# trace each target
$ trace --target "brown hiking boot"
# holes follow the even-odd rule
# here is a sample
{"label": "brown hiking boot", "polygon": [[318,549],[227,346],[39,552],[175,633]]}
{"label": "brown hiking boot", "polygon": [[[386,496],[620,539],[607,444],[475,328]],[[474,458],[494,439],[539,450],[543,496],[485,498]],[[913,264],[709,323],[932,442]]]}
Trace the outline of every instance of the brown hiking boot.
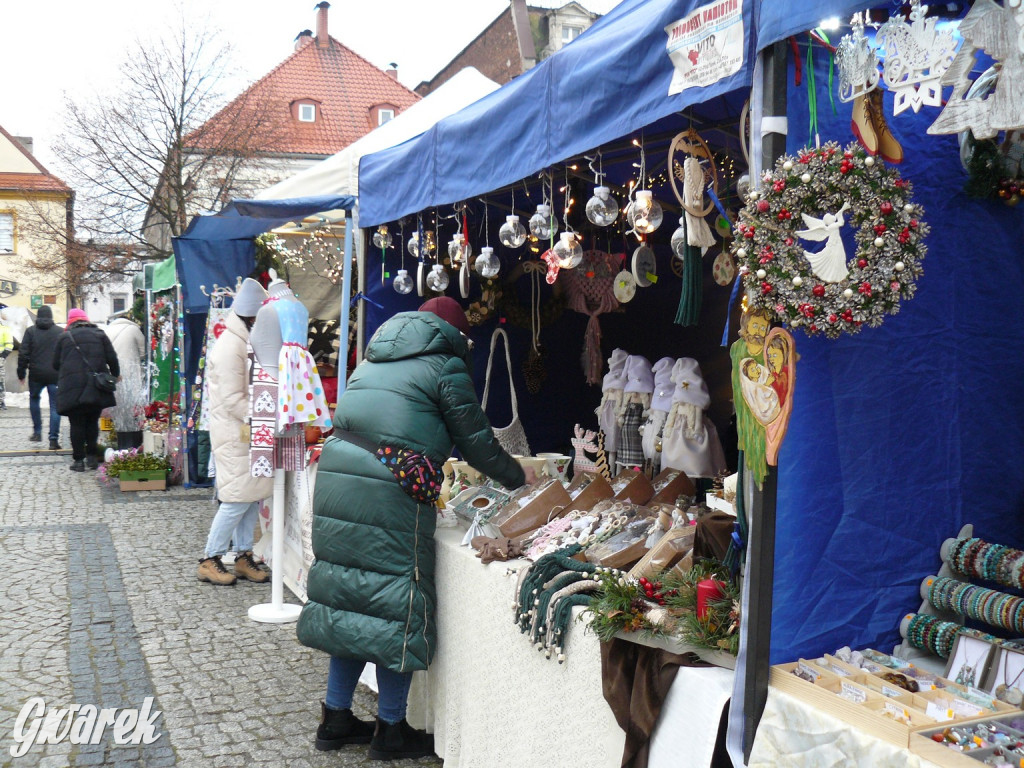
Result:
{"label": "brown hiking boot", "polygon": [[199,564],[197,576],[199,580],[211,583],[215,585],[234,585],[237,581],[236,577],[228,572],[221,561],[221,556],[216,556],[202,559]]}
{"label": "brown hiking boot", "polygon": [[237,577],[258,583],[264,583],[270,579],[270,575],[267,571],[260,569],[255,561],[251,550],[237,554],[234,565],[234,572]]}

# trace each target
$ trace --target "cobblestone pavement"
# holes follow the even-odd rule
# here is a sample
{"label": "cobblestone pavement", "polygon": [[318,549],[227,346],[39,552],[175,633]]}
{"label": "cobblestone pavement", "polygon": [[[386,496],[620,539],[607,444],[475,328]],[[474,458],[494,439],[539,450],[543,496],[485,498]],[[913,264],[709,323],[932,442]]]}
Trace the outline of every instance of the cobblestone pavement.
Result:
{"label": "cobblestone pavement", "polygon": [[[69,472],[70,456],[43,453],[0,457],[0,611],[0,766],[55,768],[63,766],[286,766],[290,768],[382,765],[367,759],[365,745],[322,754],[312,747],[327,673],[327,656],[298,644],[293,625],[256,624],[246,617],[249,606],[270,600],[270,586],[241,581],[234,587],[215,587],[197,581],[195,571],[215,509],[210,490],[174,487],[165,492],[126,493],[100,484],[94,473]],[[109,728],[99,744],[34,744],[24,756],[12,757],[15,721],[27,701],[40,696],[48,707],[81,706],[139,708],[152,696],[158,737],[152,744],[114,745]],[[0,413],[0,451],[38,449],[28,438],[31,427],[27,408],[9,407]],[[374,693],[360,685],[353,708],[358,716],[370,720],[377,709]],[[436,758],[395,763],[440,766]],[[66,420],[62,420],[62,446],[70,447]]]}

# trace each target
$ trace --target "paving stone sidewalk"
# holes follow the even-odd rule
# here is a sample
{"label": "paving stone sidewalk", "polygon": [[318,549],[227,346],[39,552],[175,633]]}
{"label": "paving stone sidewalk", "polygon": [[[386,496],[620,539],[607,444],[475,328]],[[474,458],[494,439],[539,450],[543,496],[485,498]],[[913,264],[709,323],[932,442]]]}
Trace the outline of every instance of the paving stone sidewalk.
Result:
{"label": "paving stone sidewalk", "polygon": [[[293,625],[256,624],[246,617],[249,606],[270,600],[270,586],[241,581],[235,587],[215,587],[198,581],[194,573],[215,511],[210,490],[173,487],[165,492],[121,493],[117,487],[102,486],[94,473],[69,472],[70,457],[44,452],[0,459],[0,627],[0,766],[55,768],[66,766],[214,766],[278,766],[291,768],[384,765],[367,759],[365,745],[322,754],[312,747],[327,673],[327,656],[298,644]],[[12,757],[15,722],[27,701],[40,696],[48,707],[81,706],[139,708],[152,696],[159,738],[151,744],[114,745],[110,729],[98,745],[34,744],[23,757]],[[27,439],[32,427],[27,408],[11,407],[0,413],[0,452],[39,449]],[[369,720],[376,711],[376,695],[360,685],[353,708],[358,716]],[[439,759],[393,762],[393,765],[442,765]],[[70,448],[66,419],[62,420],[62,446]]]}

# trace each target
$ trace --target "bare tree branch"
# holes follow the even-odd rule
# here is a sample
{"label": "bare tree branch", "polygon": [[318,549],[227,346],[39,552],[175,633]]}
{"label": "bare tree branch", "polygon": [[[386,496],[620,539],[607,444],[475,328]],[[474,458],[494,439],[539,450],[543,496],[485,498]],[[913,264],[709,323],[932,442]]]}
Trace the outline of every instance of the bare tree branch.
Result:
{"label": "bare tree branch", "polygon": [[[171,237],[182,234],[193,215],[218,208],[231,194],[240,177],[252,169],[267,151],[272,151],[289,115],[268,88],[251,89],[229,102],[222,90],[230,84],[230,47],[220,44],[217,32],[203,22],[189,22],[179,8],[179,18],[154,40],[137,42],[124,61],[118,86],[108,92],[66,94],[66,131],[54,148],[63,178],[78,193],[76,228],[95,242],[122,247],[149,244],[153,258],[168,256]],[[78,258],[108,258],[101,253],[81,254],[72,237],[67,262],[71,272]]]}

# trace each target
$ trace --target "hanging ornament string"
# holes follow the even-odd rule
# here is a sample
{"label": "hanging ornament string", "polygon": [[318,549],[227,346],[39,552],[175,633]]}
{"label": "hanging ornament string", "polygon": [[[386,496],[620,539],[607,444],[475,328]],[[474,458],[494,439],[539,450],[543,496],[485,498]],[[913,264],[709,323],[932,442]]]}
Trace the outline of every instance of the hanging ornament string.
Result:
{"label": "hanging ornament string", "polygon": [[828,92],[831,108],[834,116],[838,114],[834,99],[833,89],[836,57],[837,49],[831,43],[828,37],[823,29],[819,28],[808,33],[809,40],[812,45],[815,40],[828,51],[829,55]]}
{"label": "hanging ornament string", "polygon": [[809,136],[813,136],[815,141],[815,147],[820,147],[820,140],[818,122],[817,97],[816,90],[816,81],[813,63],[813,38],[810,38],[808,43],[807,64],[806,69],[807,79],[809,121]]}

